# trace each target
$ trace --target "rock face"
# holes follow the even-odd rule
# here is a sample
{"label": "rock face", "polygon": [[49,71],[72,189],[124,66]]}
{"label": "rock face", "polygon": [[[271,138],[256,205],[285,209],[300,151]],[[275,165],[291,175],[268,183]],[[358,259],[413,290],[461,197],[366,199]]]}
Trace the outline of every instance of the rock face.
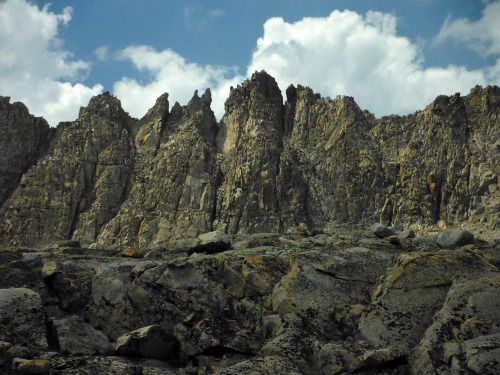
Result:
{"label": "rock face", "polygon": [[334,231],[339,225],[379,222],[397,229],[403,225],[416,231],[436,223],[483,225],[493,230],[500,225],[500,182],[499,135],[500,89],[496,87],[474,88],[468,96],[439,97],[423,111],[402,117],[392,116],[376,119],[369,113],[360,109],[351,97],[323,98],[308,88],[289,86],[286,104],[274,79],[262,71],[230,92],[224,117],[218,125],[210,108],[211,96],[209,89],[200,98],[197,92],[186,106],[175,104],[169,112],[168,94],[162,95],[152,109],[140,120],[131,119],[121,108],[119,101],[107,93],[93,98],[74,123],[61,123],[55,132],[49,129],[44,121],[30,116],[22,103],[9,104],[3,97],[0,112],[0,128],[3,132],[0,165],[5,170],[0,181],[0,239],[4,245],[38,246],[62,240],[75,240],[85,246],[105,248],[180,248],[186,240],[217,229],[230,234],[270,232],[308,234]]}
{"label": "rock face", "polygon": [[43,154],[46,150],[51,136],[54,132],[43,118],[37,118],[29,114],[28,110],[25,105],[19,102],[10,105],[10,98],[6,97],[0,96],[0,207],[18,185],[22,176]]}
{"label": "rock face", "polygon": [[254,74],[251,79],[231,91],[230,95],[225,105],[226,112],[222,120],[222,137],[226,131],[226,136],[222,145],[224,160],[222,164],[223,182],[217,193],[217,203],[214,227],[229,233],[277,232],[283,229],[280,225],[281,221],[278,197],[278,185],[279,161],[282,148],[283,126],[283,100],[275,79],[266,74]]}
{"label": "rock face", "polygon": [[141,126],[135,140],[138,158],[131,188],[117,215],[105,226],[96,241],[96,246],[103,247],[118,246],[147,248],[151,246],[165,246],[173,239],[191,238],[211,230],[214,212],[217,171],[216,164],[215,139],[217,128],[214,115],[210,108],[211,95],[208,89],[201,98],[196,93],[187,106],[183,107],[176,103],[169,114],[167,96],[160,97],[155,105],[140,122]]}
{"label": "rock face", "polygon": [[133,154],[134,150],[129,136],[131,120],[122,109],[118,100],[107,93],[92,99],[86,109],[82,109],[78,120],[73,123],[62,123],[58,128],[48,151],[23,176],[19,185],[2,207],[0,213],[2,228],[0,235],[3,240],[11,238],[10,243],[31,246],[72,238],[79,240],[84,244],[93,243],[105,224],[116,214],[127,192],[129,176],[134,164]]}
{"label": "rock face", "polygon": [[59,348],[63,353],[75,355],[90,354],[108,354],[112,353],[112,346],[108,338],[101,332],[97,330],[77,316],[66,317],[68,318],[56,319],[52,319],[51,323],[57,342]]}
{"label": "rock face", "polygon": [[159,326],[151,325],[153,326],[144,327],[119,337],[116,341],[115,348],[117,354],[133,356],[141,356],[166,360],[175,358],[176,352],[178,349],[178,343],[175,337],[171,336],[166,333]]}

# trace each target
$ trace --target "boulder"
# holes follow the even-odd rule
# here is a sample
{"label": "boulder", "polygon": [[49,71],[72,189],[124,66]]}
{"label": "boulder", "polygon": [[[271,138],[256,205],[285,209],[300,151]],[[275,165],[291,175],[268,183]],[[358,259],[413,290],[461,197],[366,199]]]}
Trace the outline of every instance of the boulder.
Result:
{"label": "boulder", "polygon": [[121,258],[108,265],[102,265],[96,272],[91,281],[91,297],[88,305],[90,322],[94,326],[101,327],[103,332],[112,339],[115,339],[129,331],[141,325],[139,317],[135,307],[128,298],[128,294],[131,283],[131,274],[133,269],[144,261],[126,258]]}
{"label": "boulder", "polygon": [[380,238],[395,236],[395,233],[393,229],[384,225],[379,223],[376,223],[372,225],[370,229],[373,234]]}
{"label": "boulder", "polygon": [[408,230],[404,231],[397,233],[397,235],[401,241],[408,239],[416,238],[415,237],[415,232],[412,230]]}
{"label": "boulder", "polygon": [[500,332],[492,335],[482,336],[469,340],[465,341],[462,346],[465,359],[466,368],[477,374],[500,374]]}
{"label": "boulder", "polygon": [[474,243],[474,235],[466,230],[458,229],[449,230],[442,233],[438,236],[436,242],[439,247],[447,249],[455,249],[455,248]]}
{"label": "boulder", "polygon": [[456,370],[465,372],[467,368],[479,373],[495,373],[494,371],[488,372],[489,366],[494,369],[494,362],[490,363],[491,357],[496,355],[500,351],[499,340],[500,317],[497,312],[500,308],[500,280],[498,276],[494,278],[482,278],[454,283],[449,290],[444,303],[440,310],[434,315],[432,324],[428,327],[419,344],[410,352],[409,361],[415,375],[424,375],[430,373],[436,368],[442,368],[451,373],[452,367]]}
{"label": "boulder", "polygon": [[455,254],[443,253],[412,253],[399,253],[393,266],[388,268],[379,285],[373,289],[371,303],[363,314],[359,323],[358,338],[367,342],[375,348],[380,349],[390,346],[398,346],[406,350],[416,345],[432,322],[434,313],[441,308],[450,287],[454,281],[472,279],[487,275],[496,269],[481,256],[473,253],[459,253]]}
{"label": "boulder", "polygon": [[72,316],[67,318],[57,319],[52,319],[51,321],[53,332],[59,347],[62,352],[67,354],[76,355],[108,354],[113,352],[113,347],[108,337],[101,332],[97,330],[78,316]]}
{"label": "boulder", "polygon": [[401,246],[401,240],[398,235],[395,235],[387,237],[388,241],[393,245],[397,246]]}
{"label": "boulder", "polygon": [[16,344],[34,347],[47,347],[46,330],[43,317],[42,302],[39,294],[32,290],[24,288],[12,288],[10,289],[0,289],[0,335],[3,340]]}
{"label": "boulder", "polygon": [[208,254],[212,254],[221,252],[225,251],[229,249],[231,245],[231,241],[228,235],[218,229],[217,231],[214,231],[199,235],[198,238],[198,244],[196,247],[189,249],[188,253],[203,252]]}
{"label": "boulder", "polygon": [[139,356],[164,360],[169,359],[173,359],[178,351],[179,344],[176,338],[166,332],[159,326],[154,325],[144,327],[120,336],[116,341],[115,348],[116,353],[120,355],[133,356]]}

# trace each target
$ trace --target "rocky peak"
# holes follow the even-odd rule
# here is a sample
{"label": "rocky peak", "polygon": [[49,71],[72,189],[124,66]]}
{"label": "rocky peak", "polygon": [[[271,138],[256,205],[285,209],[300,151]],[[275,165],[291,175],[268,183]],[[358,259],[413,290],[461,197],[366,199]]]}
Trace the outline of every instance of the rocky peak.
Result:
{"label": "rocky peak", "polygon": [[18,102],[11,104],[10,97],[6,97],[0,96],[0,207],[19,183],[22,175],[27,171],[48,148],[48,142],[54,132],[43,118],[33,116],[29,112],[26,106],[22,103]]}
{"label": "rocky peak", "polygon": [[169,102],[168,100],[169,94],[165,93],[158,97],[154,106],[150,109],[148,111],[144,117],[140,121],[140,123],[143,123],[155,120],[166,120],[169,112]]}
{"label": "rocky peak", "polygon": [[164,93],[157,99],[155,104],[146,114],[142,119],[137,122],[136,129],[137,129],[135,139],[136,147],[140,155],[145,154],[149,157],[151,157],[155,155],[159,146],[160,139],[166,123],[169,113],[168,93]]}
{"label": "rocky peak", "polygon": [[190,113],[186,113],[182,116],[190,116],[198,119],[191,123],[196,126],[206,139],[209,139],[212,144],[215,144],[215,140],[218,130],[216,123],[215,116],[210,106],[212,101],[210,88],[207,88],[201,97],[198,96],[198,90],[196,90],[192,98],[184,109]]}
{"label": "rocky peak", "polygon": [[190,101],[187,106],[191,111],[195,112],[200,109],[201,105],[202,106],[210,107],[212,100],[211,92],[209,88],[207,88],[204,93],[203,92],[201,99],[198,95],[198,90],[195,90],[193,97]]}
{"label": "rocky peak", "polygon": [[280,227],[280,220],[276,177],[278,173],[283,134],[283,109],[282,96],[275,79],[263,71],[254,74],[240,86],[232,90],[225,104],[226,112],[221,122],[218,146],[224,151],[222,170],[224,176],[222,185],[218,192],[215,228],[233,233],[240,232],[278,231]]}
{"label": "rocky peak", "polygon": [[0,110],[4,110],[7,109],[10,103],[10,97],[2,96],[0,96]]}
{"label": "rocky peak", "polygon": [[249,137],[271,137],[275,139],[281,138],[283,127],[283,99],[279,88],[274,78],[264,71],[253,73],[250,80],[244,81],[242,85],[231,89],[229,97],[226,101],[225,106],[225,114],[222,120],[222,131],[225,136],[222,147],[226,152],[239,145],[242,139]]}
{"label": "rocky peak", "polygon": [[217,179],[215,139],[217,128],[215,117],[210,107],[210,91],[206,90],[200,99],[197,92],[185,107],[176,102],[168,116],[149,116],[136,137],[139,153],[139,159],[136,163],[135,181],[118,214],[106,225],[96,242],[97,247],[138,247],[143,250],[151,246],[174,246],[175,241],[187,237],[194,237],[211,229],[214,211],[216,183]]}
{"label": "rocky peak", "polygon": [[130,117],[122,108],[120,100],[108,92],[92,97],[87,107],[80,109],[79,119],[89,116],[100,118],[115,122],[123,123],[127,127],[131,127],[134,121]]}

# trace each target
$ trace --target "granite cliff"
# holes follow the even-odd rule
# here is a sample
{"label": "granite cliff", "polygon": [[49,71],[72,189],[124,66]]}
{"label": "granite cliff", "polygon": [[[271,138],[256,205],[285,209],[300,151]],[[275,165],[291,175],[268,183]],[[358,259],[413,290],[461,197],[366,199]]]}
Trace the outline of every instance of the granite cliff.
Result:
{"label": "granite cliff", "polygon": [[424,110],[407,116],[391,116],[378,119],[366,111],[362,111],[351,97],[324,98],[301,86],[288,88],[286,104],[274,79],[262,71],[230,92],[223,119],[218,124],[210,108],[211,98],[209,89],[200,98],[197,93],[186,106],[174,105],[169,112],[168,95],[164,94],[142,120],[131,119],[122,109],[118,100],[107,93],[93,98],[75,122],[62,124],[52,132],[42,120],[30,117],[22,104],[2,105],[2,166],[5,170],[1,182],[0,237],[3,245],[38,246],[61,240],[75,240],[87,246],[106,248],[132,248],[171,247],[181,240],[213,230],[221,230],[229,234],[266,232],[295,233],[330,232],[340,225],[377,222],[417,230],[432,224],[480,223],[491,230],[500,227],[500,123],[500,91],[499,87],[475,88],[466,96],[439,97]]}
{"label": "granite cliff", "polygon": [[288,86],[285,103],[274,78],[262,71],[231,90],[222,119],[218,123],[212,111],[210,90],[194,95],[187,105],[171,104],[164,93],[142,119],[133,119],[122,109],[119,100],[108,93],[94,97],[74,122],[62,123],[51,129],[43,119],[32,117],[24,105],[0,96],[0,373],[83,374],[374,374],[500,374],[500,137],[500,88],[475,86],[468,95],[441,96],[424,109],[409,115],[377,118],[361,109],[351,97],[324,98],[303,86]]}

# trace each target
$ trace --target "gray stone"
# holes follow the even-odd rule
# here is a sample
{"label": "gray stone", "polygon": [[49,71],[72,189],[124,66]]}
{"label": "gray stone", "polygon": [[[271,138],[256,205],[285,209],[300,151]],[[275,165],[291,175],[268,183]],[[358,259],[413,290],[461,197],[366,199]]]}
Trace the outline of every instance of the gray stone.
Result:
{"label": "gray stone", "polygon": [[218,229],[217,231],[214,231],[199,235],[198,238],[198,242],[197,246],[188,250],[189,254],[196,252],[203,252],[208,254],[212,254],[222,252],[228,250],[231,246],[231,241],[228,235]]}
{"label": "gray stone", "polygon": [[380,238],[390,237],[395,235],[395,233],[393,229],[384,225],[379,223],[376,223],[372,225],[370,229],[373,234]]}
{"label": "gray stone", "polygon": [[9,289],[0,289],[0,335],[2,339],[15,344],[23,345],[33,347],[47,347],[46,330],[43,317],[42,302],[39,294],[32,290],[24,288],[13,288]]}
{"label": "gray stone", "polygon": [[401,241],[408,239],[416,238],[415,237],[415,232],[412,230],[405,230],[407,231],[398,232],[397,235]]}
{"label": "gray stone", "polygon": [[52,319],[51,322],[55,337],[60,349],[64,353],[74,355],[111,354],[114,349],[108,337],[101,332],[97,330],[78,316],[72,316],[67,318],[57,319]]}
{"label": "gray stone", "polygon": [[276,356],[266,356],[266,357],[247,360],[234,365],[217,372],[220,375],[257,375],[255,374],[264,375],[298,375],[303,374],[300,368],[295,365],[289,358]]}
{"label": "gray stone", "polygon": [[441,248],[450,249],[454,249],[465,245],[474,243],[474,236],[472,233],[462,229],[452,229],[454,230],[449,230],[442,233],[437,238],[436,242]]}
{"label": "gray stone", "polygon": [[363,314],[359,323],[358,339],[366,341],[376,348],[384,348],[390,346],[399,346],[408,349],[416,345],[431,325],[434,313],[440,309],[445,300],[449,289],[454,281],[473,279],[488,275],[495,268],[480,255],[471,253],[411,253],[399,253],[393,266],[389,267],[377,287],[373,289],[371,304]]}
{"label": "gray stone", "polygon": [[140,356],[165,360],[168,359],[173,359],[178,351],[179,343],[175,337],[167,333],[160,327],[156,325],[153,325],[141,328],[123,335],[116,340],[115,347],[116,353],[120,355],[135,356]]}
{"label": "gray stone", "polygon": [[467,368],[478,374],[496,374],[500,373],[500,334],[485,336],[481,336],[474,339],[468,340],[463,343],[463,349],[466,361]]}

